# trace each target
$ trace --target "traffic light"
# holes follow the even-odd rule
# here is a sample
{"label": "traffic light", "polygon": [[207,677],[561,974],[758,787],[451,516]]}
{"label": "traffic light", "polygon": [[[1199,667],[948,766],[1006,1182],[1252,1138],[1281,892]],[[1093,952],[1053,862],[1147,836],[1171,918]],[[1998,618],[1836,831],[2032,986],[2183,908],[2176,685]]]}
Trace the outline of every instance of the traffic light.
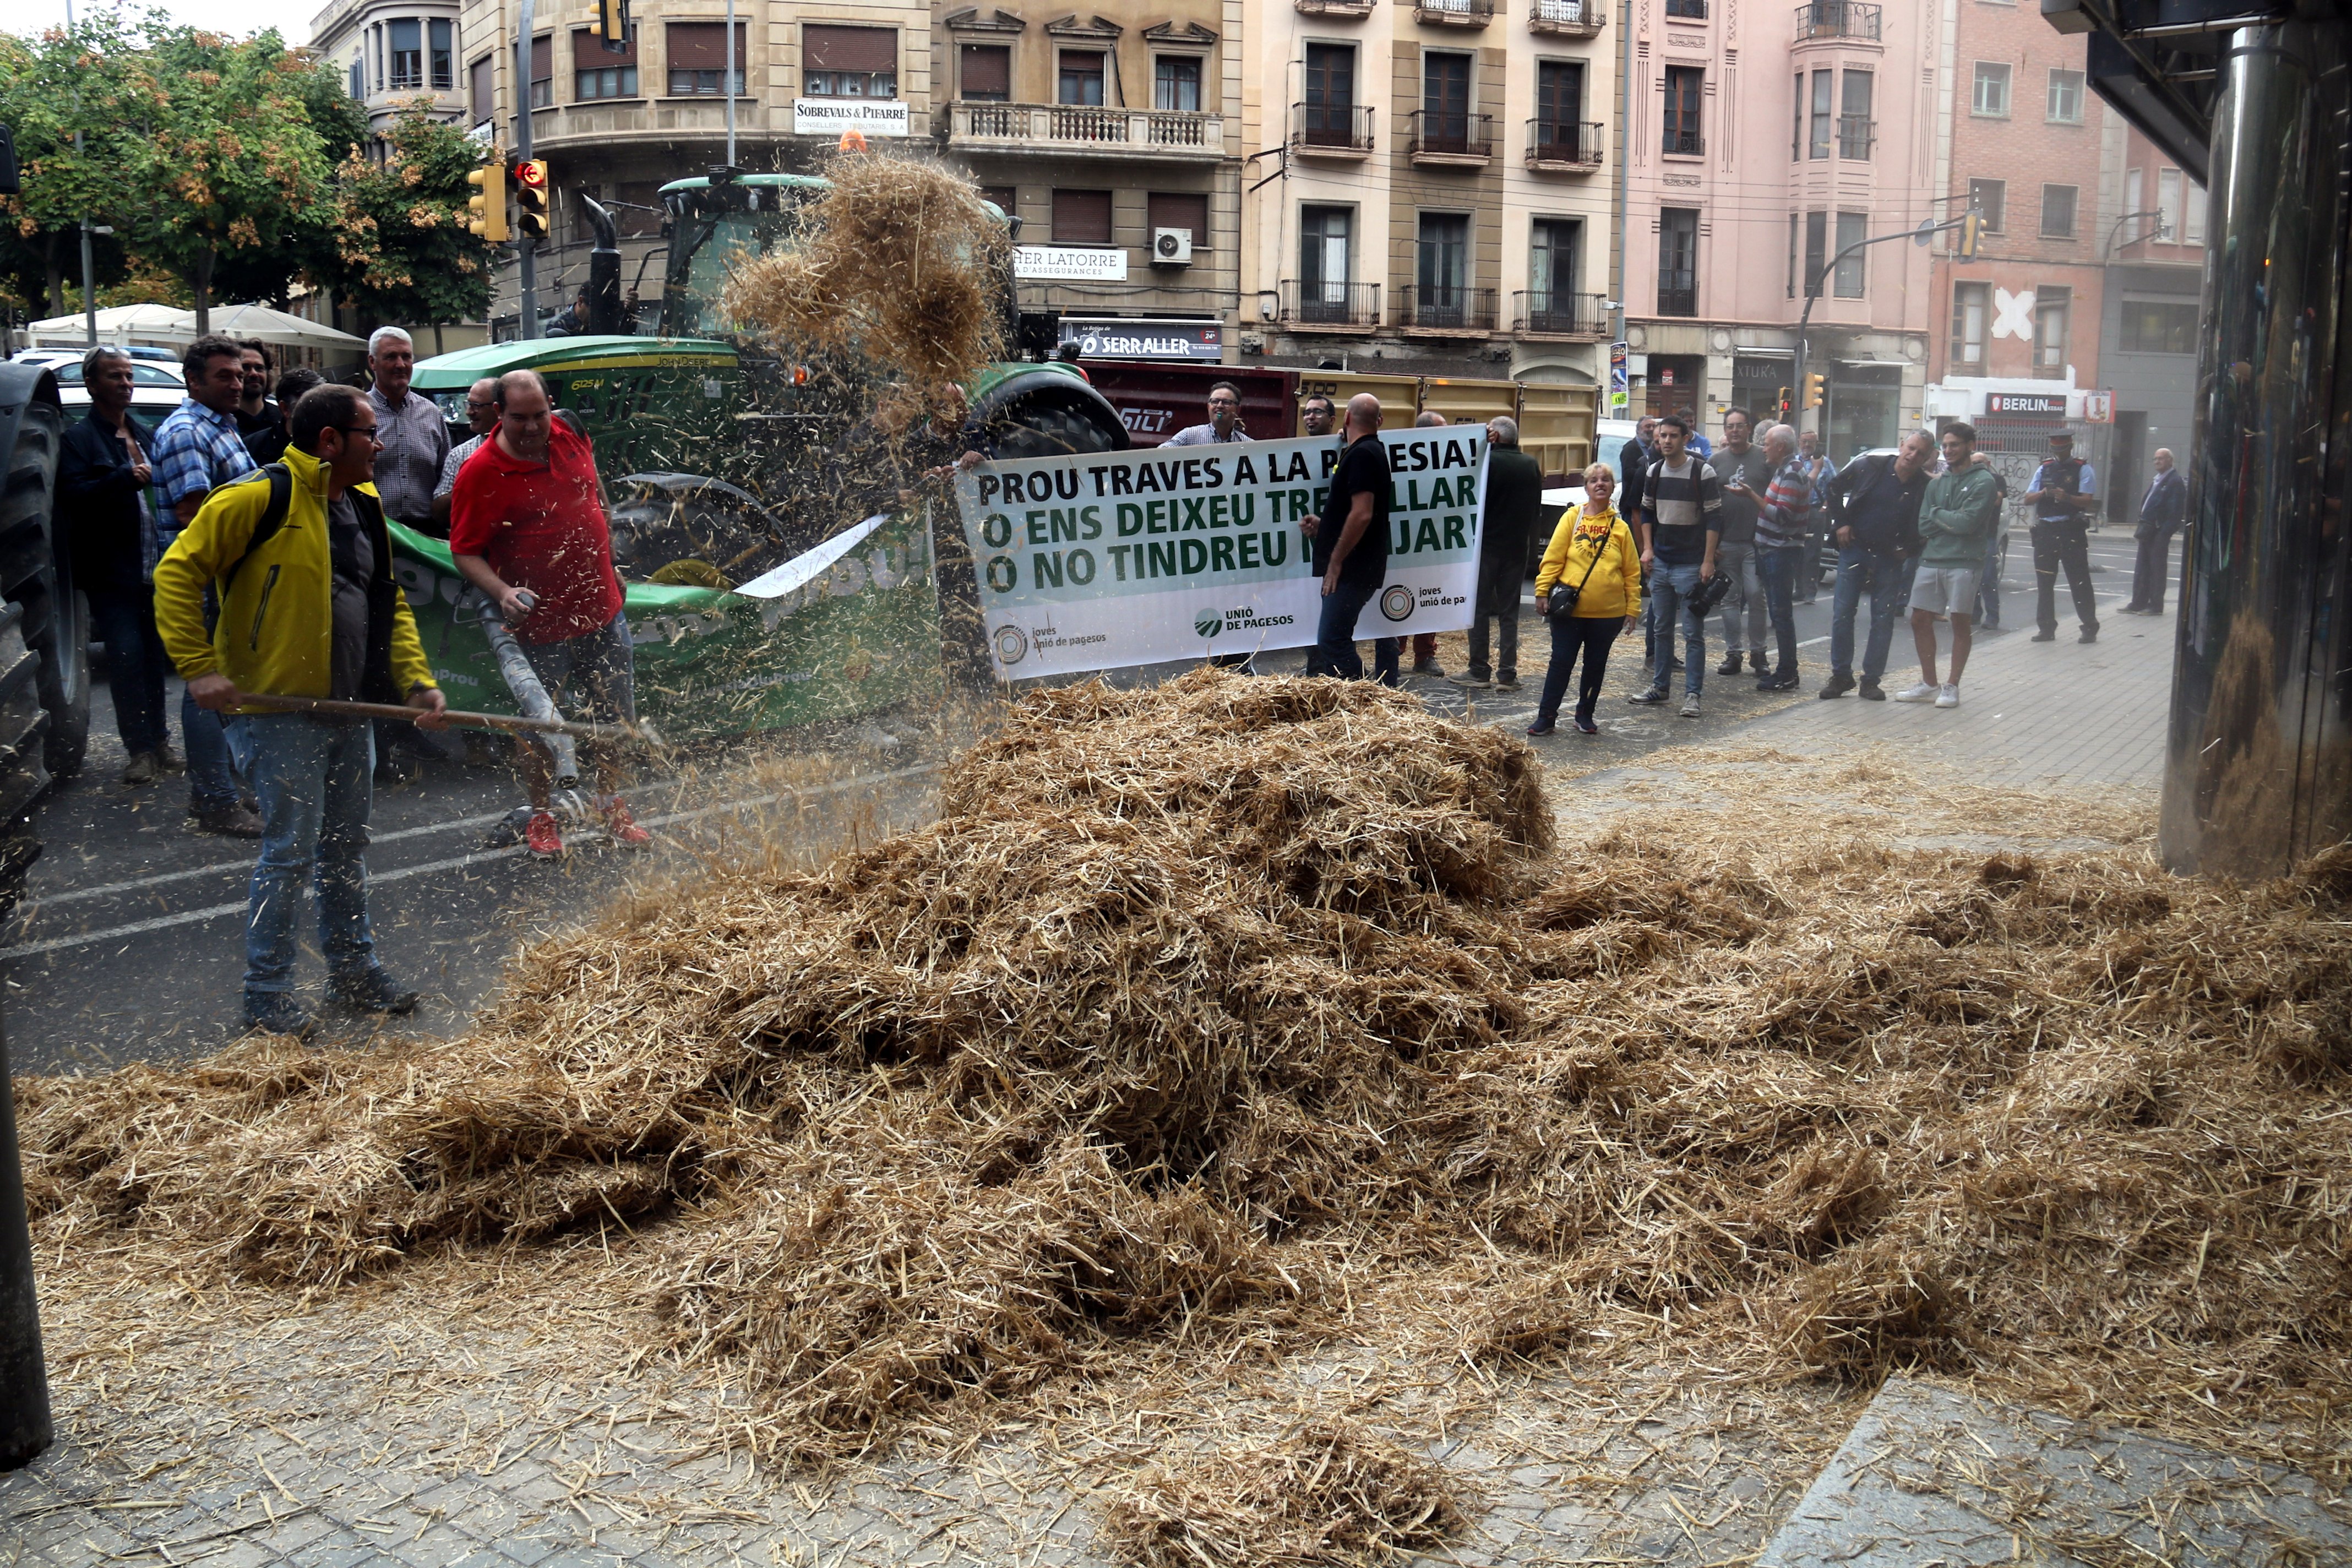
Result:
{"label": "traffic light", "polygon": [[1807,411],[1821,407],[1825,400],[1825,376],[1820,373],[1809,373],[1804,376],[1803,406]]}
{"label": "traffic light", "polygon": [[467,226],[470,232],[492,243],[505,243],[509,237],[506,208],[506,168],[503,154],[494,147],[488,163],[466,175],[467,183],[478,191],[468,198],[469,217]]}
{"label": "traffic light", "polygon": [[1778,415],[1784,419],[1791,412],[1791,401],[1792,388],[1784,384],[1778,389],[1775,406]]}
{"label": "traffic light", "polygon": [[514,230],[525,239],[535,240],[546,237],[550,230],[548,166],[544,160],[526,160],[514,164],[514,176],[516,181]]}
{"label": "traffic light", "polygon": [[596,0],[597,21],[594,31],[601,40],[604,51],[614,54],[625,54],[628,50],[628,37],[630,26],[627,0]]}
{"label": "traffic light", "polygon": [[1956,254],[1958,260],[1970,261],[1976,258],[1980,237],[1985,221],[1978,212],[1971,211],[1963,216],[1958,233]]}

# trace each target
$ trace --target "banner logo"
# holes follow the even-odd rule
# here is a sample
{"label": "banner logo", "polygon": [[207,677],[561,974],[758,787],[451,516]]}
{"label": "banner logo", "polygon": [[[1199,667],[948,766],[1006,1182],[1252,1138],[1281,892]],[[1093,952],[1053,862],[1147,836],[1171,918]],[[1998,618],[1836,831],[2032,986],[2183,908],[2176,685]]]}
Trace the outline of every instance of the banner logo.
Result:
{"label": "banner logo", "polygon": [[1195,615],[1194,625],[1196,632],[1204,638],[1213,638],[1223,629],[1224,616],[1222,611],[1213,608],[1200,611]]}
{"label": "banner logo", "polygon": [[995,649],[1000,662],[1008,667],[1022,661],[1028,650],[1028,641],[1024,633],[1017,626],[1006,625],[997,631],[994,637]]}
{"label": "banner logo", "polygon": [[1380,598],[1381,612],[1392,622],[1406,620],[1412,613],[1415,602],[1413,591],[1410,586],[1399,584],[1391,585],[1384,589]]}

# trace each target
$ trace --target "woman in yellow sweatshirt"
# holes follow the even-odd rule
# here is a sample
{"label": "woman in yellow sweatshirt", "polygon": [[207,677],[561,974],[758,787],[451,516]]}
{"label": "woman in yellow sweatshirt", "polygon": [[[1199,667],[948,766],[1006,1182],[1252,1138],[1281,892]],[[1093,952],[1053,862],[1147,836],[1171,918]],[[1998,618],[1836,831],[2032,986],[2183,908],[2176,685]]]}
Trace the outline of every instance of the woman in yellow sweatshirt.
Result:
{"label": "woman in yellow sweatshirt", "polygon": [[1525,732],[1531,736],[1549,735],[1580,652],[1584,659],[1574,717],[1575,727],[1587,736],[1598,732],[1592,717],[1601,688],[1609,648],[1622,631],[1633,629],[1641,616],[1641,574],[1638,551],[1630,528],[1611,505],[1616,477],[1607,463],[1595,463],[1585,471],[1585,500],[1562,516],[1543,558],[1537,581],[1537,603],[1551,626],[1552,652],[1537,718]]}

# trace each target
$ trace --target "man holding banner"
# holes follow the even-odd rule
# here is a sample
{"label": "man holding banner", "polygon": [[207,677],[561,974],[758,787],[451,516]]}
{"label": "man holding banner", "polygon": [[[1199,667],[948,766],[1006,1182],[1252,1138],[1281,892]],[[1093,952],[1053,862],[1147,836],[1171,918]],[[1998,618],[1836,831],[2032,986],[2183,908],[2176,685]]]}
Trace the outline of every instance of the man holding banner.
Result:
{"label": "man holding banner", "polygon": [[[1320,580],[1322,599],[1316,640],[1306,673],[1362,679],[1363,667],[1356,647],[1356,624],[1364,607],[1381,588],[1388,564],[1392,481],[1389,458],[1379,437],[1383,411],[1375,395],[1359,393],[1349,404],[1343,437],[1347,443],[1332,478],[1314,543],[1312,568]],[[1386,685],[1398,684],[1398,639],[1387,638],[1376,642],[1376,678]]]}

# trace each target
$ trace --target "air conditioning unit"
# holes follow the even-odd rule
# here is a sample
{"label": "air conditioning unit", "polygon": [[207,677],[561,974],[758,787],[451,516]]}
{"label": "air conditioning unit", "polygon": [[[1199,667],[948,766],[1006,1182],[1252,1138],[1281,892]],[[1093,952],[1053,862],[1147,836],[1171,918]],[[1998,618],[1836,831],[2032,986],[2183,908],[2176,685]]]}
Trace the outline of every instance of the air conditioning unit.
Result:
{"label": "air conditioning unit", "polygon": [[1189,266],[1192,258],[1192,235],[1189,228],[1161,227],[1154,230],[1151,261],[1154,266],[1178,267]]}

